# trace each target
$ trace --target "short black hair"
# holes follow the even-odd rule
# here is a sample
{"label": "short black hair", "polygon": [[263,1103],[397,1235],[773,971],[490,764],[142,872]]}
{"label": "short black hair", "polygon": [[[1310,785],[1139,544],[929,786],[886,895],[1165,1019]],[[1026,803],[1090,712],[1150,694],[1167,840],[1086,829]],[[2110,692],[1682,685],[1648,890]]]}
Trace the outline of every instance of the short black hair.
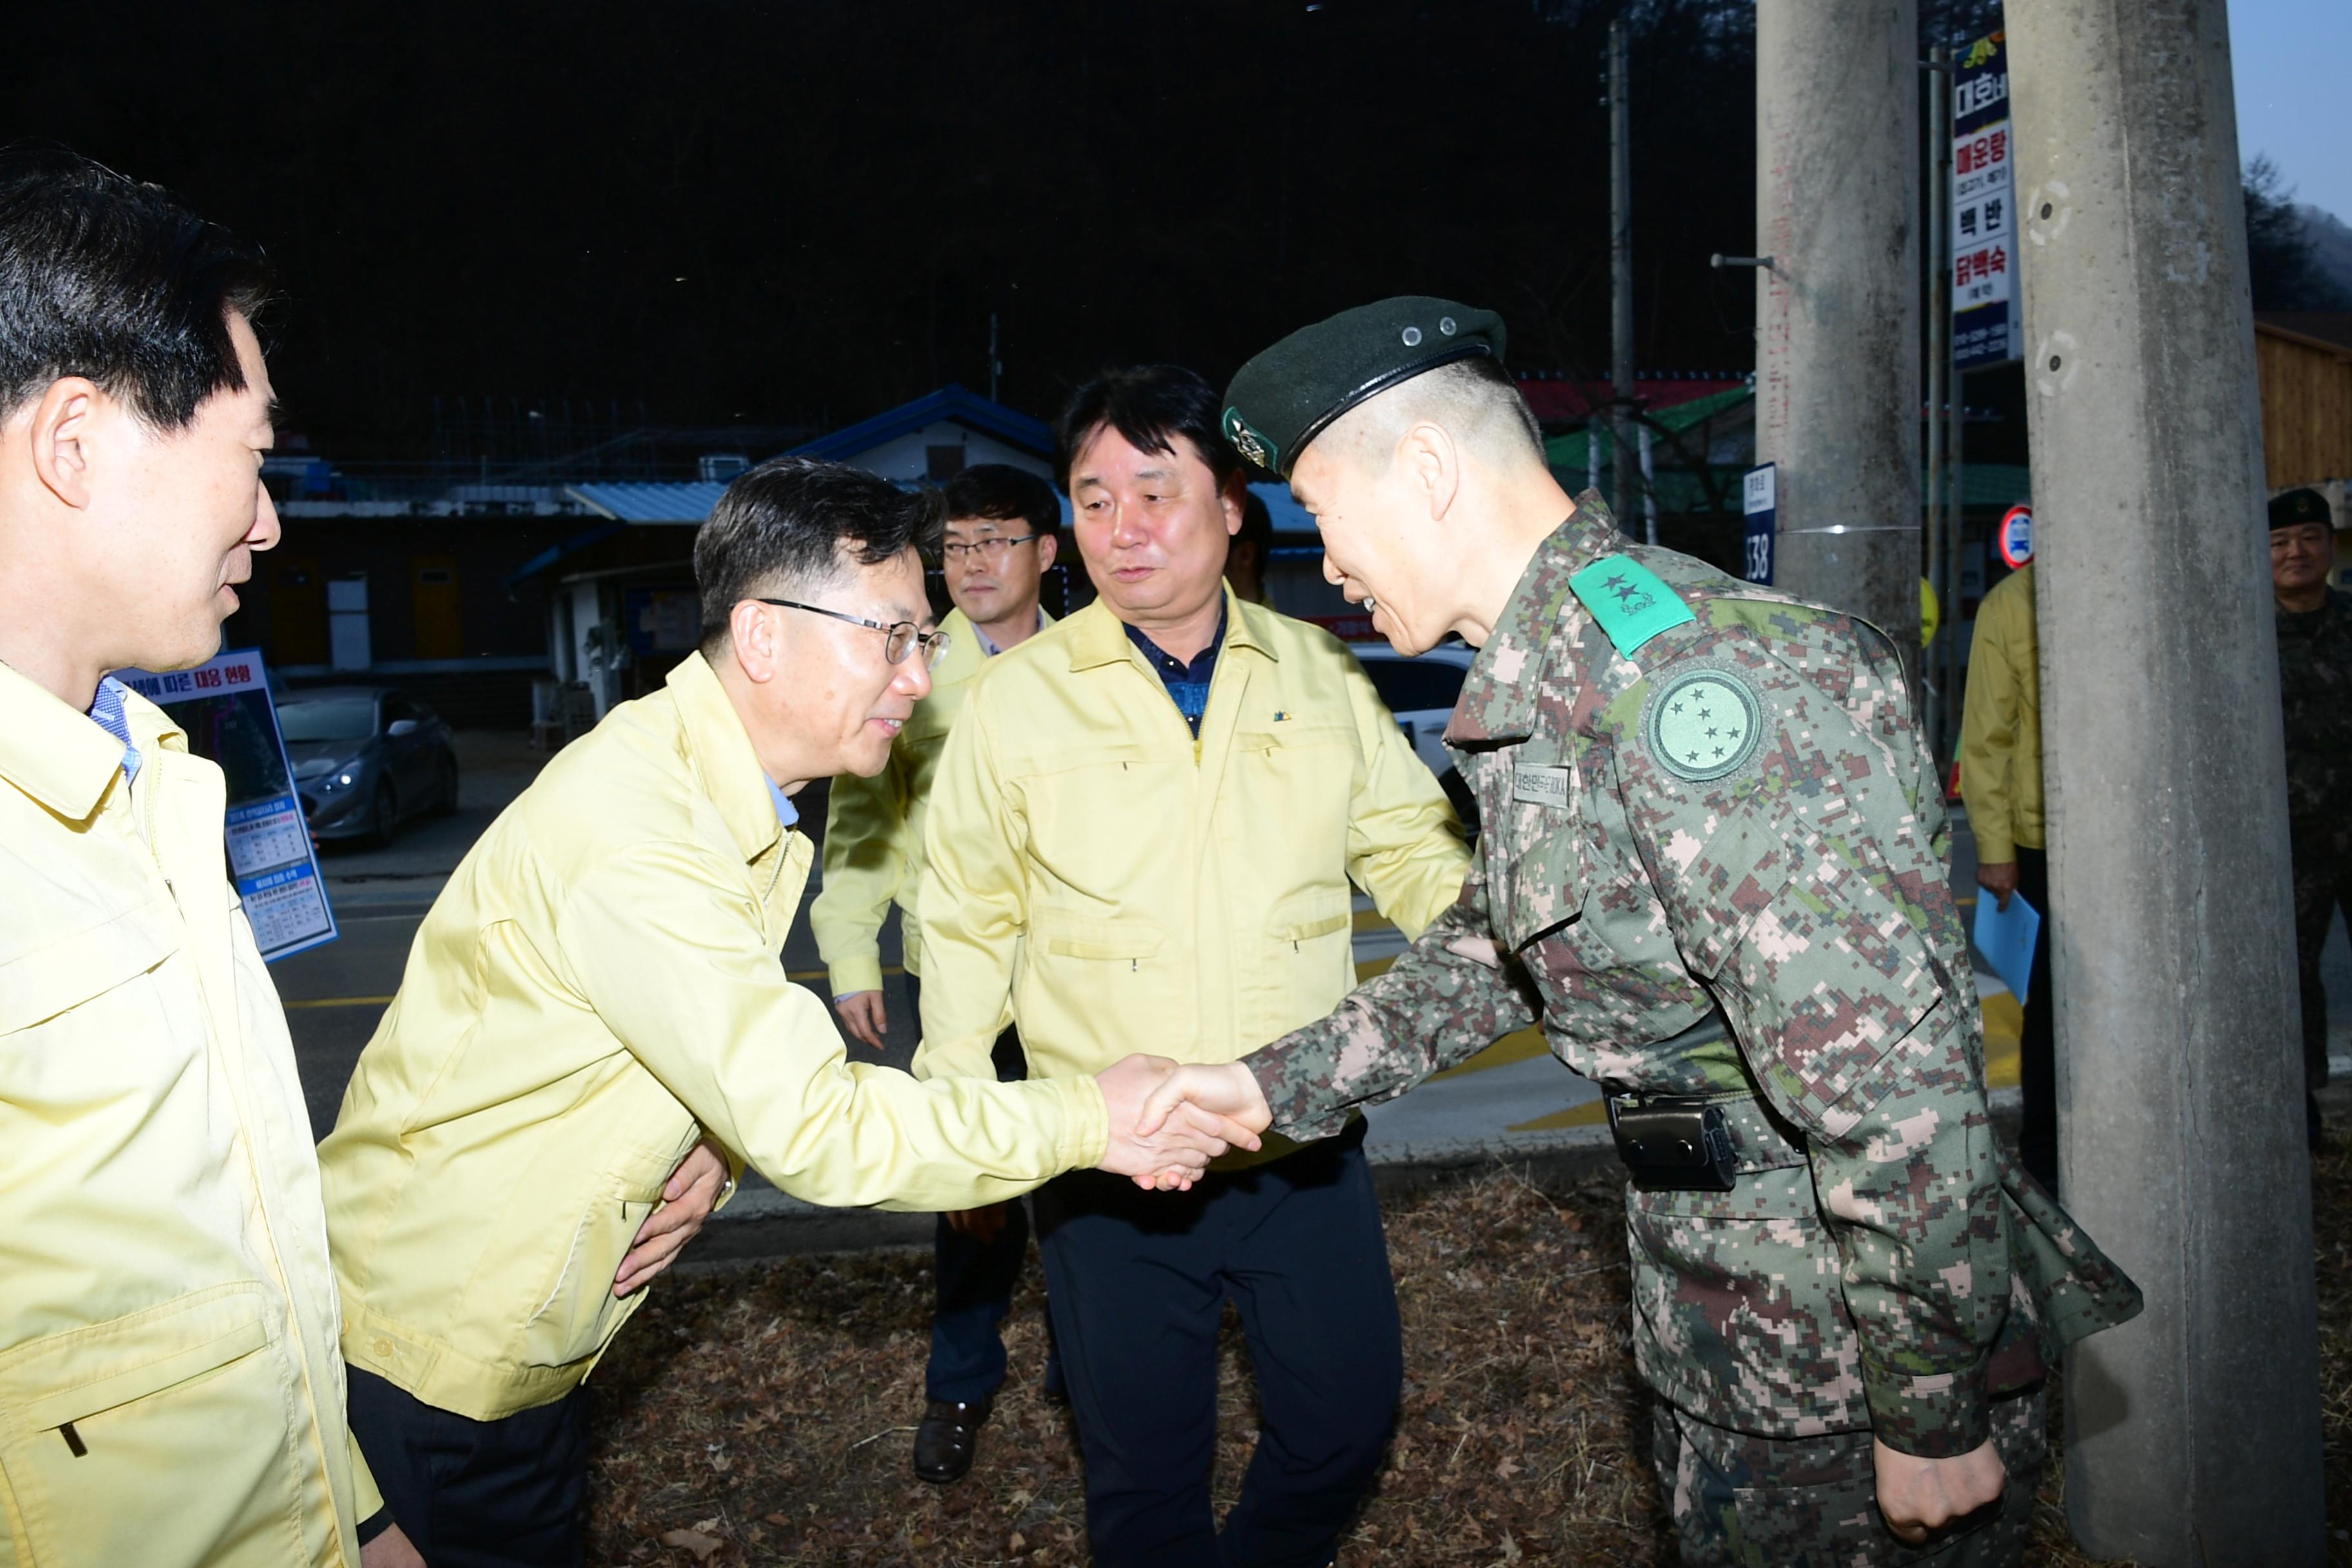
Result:
{"label": "short black hair", "polygon": [[156,429],[184,429],[211,395],[243,390],[247,382],[230,333],[229,312],[255,319],[268,302],[273,283],[266,258],[219,226],[198,217],[158,186],[139,183],[61,148],[14,148],[0,153],[0,417],[11,413],[64,376],[86,376]]}
{"label": "short black hair", "polygon": [[800,591],[838,583],[850,566],[881,564],[910,548],[935,552],[941,518],[940,492],[931,489],[904,489],[867,470],[835,462],[783,456],[758,465],[732,480],[695,537],[693,563],[702,616],[702,649],[710,654],[726,642],[730,610],[745,599],[783,588]]}
{"label": "short black hair", "polygon": [[945,520],[982,519],[1003,521],[1024,521],[1039,535],[1056,534],[1062,521],[1061,505],[1051,484],[1032,471],[1005,464],[983,464],[968,467],[945,482],[942,491]]}
{"label": "short black hair", "polygon": [[1064,492],[1067,494],[1072,468],[1081,448],[1099,429],[1108,426],[1140,451],[1174,454],[1173,438],[1182,436],[1211,469],[1221,490],[1242,472],[1241,460],[1221,433],[1219,395],[1202,376],[1188,368],[1166,364],[1146,364],[1108,371],[1080,386],[1066,404],[1057,426],[1056,477]]}

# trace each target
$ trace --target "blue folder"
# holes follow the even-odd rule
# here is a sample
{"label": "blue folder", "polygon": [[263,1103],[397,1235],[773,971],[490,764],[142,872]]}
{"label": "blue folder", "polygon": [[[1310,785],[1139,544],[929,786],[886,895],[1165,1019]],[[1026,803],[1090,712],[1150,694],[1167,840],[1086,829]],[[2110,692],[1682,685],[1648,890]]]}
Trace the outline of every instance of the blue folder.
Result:
{"label": "blue folder", "polygon": [[2012,893],[2004,911],[1992,891],[1979,888],[1974,921],[1973,942],[1990,969],[2015,994],[2021,1005],[2027,998],[2035,947],[2042,915],[2019,893]]}

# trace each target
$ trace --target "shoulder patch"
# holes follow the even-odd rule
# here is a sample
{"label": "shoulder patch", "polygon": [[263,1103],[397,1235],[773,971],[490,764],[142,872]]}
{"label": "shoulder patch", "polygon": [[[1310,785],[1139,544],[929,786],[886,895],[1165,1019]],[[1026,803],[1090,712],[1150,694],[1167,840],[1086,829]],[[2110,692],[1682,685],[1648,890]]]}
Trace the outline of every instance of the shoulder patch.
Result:
{"label": "shoulder patch", "polygon": [[1660,632],[1696,618],[1692,611],[1672,589],[1647,568],[1625,555],[1611,554],[1594,562],[1570,577],[1570,587],[1610,638],[1619,654],[1628,658]]}
{"label": "shoulder patch", "polygon": [[1758,749],[1763,715],[1760,700],[1744,678],[1717,667],[1688,668],[1664,680],[1650,700],[1642,722],[1642,737],[1652,756],[1673,775],[1691,783],[1707,783],[1726,777],[1746,764]]}

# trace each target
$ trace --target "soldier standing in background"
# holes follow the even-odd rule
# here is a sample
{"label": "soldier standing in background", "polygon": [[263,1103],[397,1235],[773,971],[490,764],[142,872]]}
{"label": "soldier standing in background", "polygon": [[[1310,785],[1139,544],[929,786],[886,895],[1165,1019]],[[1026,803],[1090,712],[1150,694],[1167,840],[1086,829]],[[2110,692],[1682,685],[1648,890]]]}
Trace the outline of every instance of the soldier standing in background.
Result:
{"label": "soldier standing in background", "polygon": [[1244,456],[1287,479],[1325,537],[1328,574],[1406,655],[1454,630],[1481,648],[1445,738],[1477,795],[1486,829],[1459,903],[1333,1014],[1232,1065],[1183,1067],[1152,1097],[1157,1109],[1184,1099],[1312,1138],[1539,1016],[1556,1054],[1605,1087],[1627,1192],[1636,1357],[1656,1399],[1654,1456],[1687,1563],[1765,1564],[2018,1562],[2043,1456],[2045,1368],[2061,1345],[2134,1314],[2139,1294],[2030,1179],[2003,1163],[1986,1114],[1980,1024],[1962,928],[1947,883],[1945,813],[1895,649],[1874,627],[1727,577],[1688,556],[1628,544],[1596,494],[1571,502],[1545,466],[1537,427],[1504,371],[1499,319],[1440,299],[1405,298],[1347,312],[1287,338],[1244,366],[1227,395],[1223,427]]}
{"label": "soldier standing in background", "polygon": [[2315,1092],[2328,1079],[2326,999],[2320,974],[2320,953],[2338,909],[2352,921],[2352,596],[2328,586],[2336,550],[2329,504],[2320,492],[2307,488],[2284,491],[2269,503],[2269,521],[2289,795],[2289,815],[2305,1069],[2307,1134],[2315,1152],[2324,1142]]}

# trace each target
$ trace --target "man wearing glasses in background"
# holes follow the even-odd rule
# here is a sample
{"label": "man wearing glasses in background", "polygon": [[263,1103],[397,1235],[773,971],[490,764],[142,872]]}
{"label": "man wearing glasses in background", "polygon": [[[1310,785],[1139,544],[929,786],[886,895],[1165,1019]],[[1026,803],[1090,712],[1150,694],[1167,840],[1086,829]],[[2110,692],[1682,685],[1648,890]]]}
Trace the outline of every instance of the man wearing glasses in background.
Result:
{"label": "man wearing glasses in background", "polygon": [[[898,905],[909,1007],[919,1009],[919,936],[914,906],[922,870],[921,833],[933,770],[971,682],[994,655],[1020,644],[1051,623],[1039,602],[1042,578],[1056,559],[1062,508],[1051,484],[1018,468],[991,464],[968,468],[944,486],[943,575],[954,607],[941,626],[949,646],[933,673],[930,694],[917,702],[883,769],[871,777],[843,774],[831,786],[824,846],[824,887],[811,908],[811,920],[844,1028],[856,1039],[880,1052],[887,1028],[878,932],[893,903]],[[923,1416],[915,1432],[912,1468],[924,1481],[949,1484],[967,1473],[1007,1365],[999,1327],[1007,1311],[1031,1233],[1026,1210],[1017,1200],[940,1215],[935,1240],[936,1299]],[[992,1062],[998,1079],[1013,1082],[1027,1076],[1016,1030],[1007,1029],[994,1041]]]}
{"label": "man wearing glasses in background", "polygon": [[395,997],[362,1058],[320,1155],[331,1248],[342,1299],[352,1428],[394,1519],[434,1568],[579,1563],[588,1438],[582,1384],[667,1259],[621,1278],[622,1258],[649,1217],[680,1215],[667,1235],[679,1246],[712,1207],[716,1179],[663,1205],[670,1173],[700,1144],[815,1204],[942,1211],[997,1203],[1069,1168],[1095,1165],[1178,1184],[1227,1146],[1213,1118],[1146,1147],[1129,1139],[1144,1095],[1173,1064],[1132,1057],[1088,1080],[926,1083],[881,1067],[851,1063],[820,999],[788,980],[779,958],[811,864],[789,796],[814,777],[878,772],[929,679],[941,643],[929,623],[918,545],[936,526],[935,500],[839,464],[778,458],[733,482],[695,542],[705,639],[656,693],[621,707],[555,760],[475,845],[425,920]]}

